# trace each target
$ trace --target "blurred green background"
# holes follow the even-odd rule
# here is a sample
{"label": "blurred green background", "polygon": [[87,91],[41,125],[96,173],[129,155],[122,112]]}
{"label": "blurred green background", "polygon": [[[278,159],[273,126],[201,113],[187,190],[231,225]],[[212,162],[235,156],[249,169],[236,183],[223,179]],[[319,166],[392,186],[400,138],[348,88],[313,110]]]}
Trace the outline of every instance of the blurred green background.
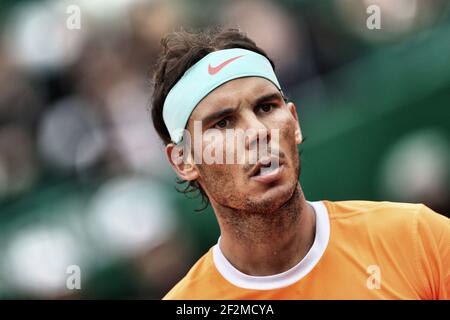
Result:
{"label": "blurred green background", "polygon": [[[211,207],[200,213],[193,211],[201,205],[199,199],[188,199],[175,191],[175,177],[163,155],[163,147],[152,127],[148,109],[152,88],[149,82],[159,50],[159,41],[165,33],[181,28],[201,28],[213,25],[239,26],[275,60],[277,74],[287,96],[296,103],[303,133],[307,139],[303,146],[301,182],[308,200],[379,200],[423,203],[447,217],[450,211],[450,4],[445,0],[421,1],[417,0],[253,1],[98,0],[24,1],[1,1],[0,13],[0,298],[76,299],[117,298],[160,299],[217,240],[219,232]],[[381,29],[367,29],[367,6],[377,4],[381,13]],[[66,285],[70,265],[80,266],[81,289],[69,290]],[[69,28],[66,21],[73,13],[71,5],[80,11],[80,28]]]}

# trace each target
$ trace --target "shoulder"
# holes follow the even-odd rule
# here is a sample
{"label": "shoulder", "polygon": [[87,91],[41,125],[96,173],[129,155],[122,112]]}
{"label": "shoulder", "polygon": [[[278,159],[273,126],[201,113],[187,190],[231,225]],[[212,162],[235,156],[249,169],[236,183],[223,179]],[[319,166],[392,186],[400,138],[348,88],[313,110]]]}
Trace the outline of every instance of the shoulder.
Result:
{"label": "shoulder", "polygon": [[398,241],[401,238],[417,241],[417,239],[431,237],[448,236],[450,223],[448,218],[435,212],[426,206],[422,204],[403,203],[383,201],[384,202],[366,201],[323,201],[328,210],[330,221],[336,232],[340,230],[343,232],[351,231],[355,235],[380,237],[391,238]]}
{"label": "shoulder", "polygon": [[374,201],[353,200],[349,201],[324,201],[327,207],[330,210],[331,218],[338,219],[356,216],[367,217],[374,215],[393,215],[402,216],[406,214],[416,213],[426,206],[422,204],[405,203],[384,201]]}
{"label": "shoulder", "polygon": [[353,258],[358,257],[363,261],[368,258],[384,268],[385,279],[405,279],[414,286],[422,298],[448,298],[450,294],[450,245],[450,219],[436,212],[422,204],[415,204],[388,202],[354,201],[343,201],[337,202],[323,201],[329,212],[332,234],[334,233],[334,243],[338,252],[350,253]]}
{"label": "shoulder", "polygon": [[198,299],[197,294],[200,290],[200,292],[204,289],[214,276],[214,268],[212,256],[212,249],[211,249],[199,259],[189,271],[165,296],[162,300],[177,300]]}
{"label": "shoulder", "polygon": [[339,229],[345,232],[351,229],[352,233],[364,236],[373,236],[373,238],[383,237],[385,239],[391,238],[396,241],[400,239],[414,241],[426,240],[431,238],[441,242],[448,238],[450,227],[450,219],[442,215],[435,212],[423,204],[402,203],[385,201],[381,202],[369,201],[324,201],[329,213],[331,223],[335,226],[335,229]]}
{"label": "shoulder", "polygon": [[405,224],[414,224],[424,220],[440,220],[445,221],[445,217],[438,214],[422,204],[406,203],[383,201],[378,202],[374,201],[364,201],[356,200],[354,201],[324,201],[329,212],[330,220],[349,220],[357,224],[359,223],[364,224],[369,223],[375,227],[379,226],[381,227],[388,226],[392,227],[396,226],[401,227]]}

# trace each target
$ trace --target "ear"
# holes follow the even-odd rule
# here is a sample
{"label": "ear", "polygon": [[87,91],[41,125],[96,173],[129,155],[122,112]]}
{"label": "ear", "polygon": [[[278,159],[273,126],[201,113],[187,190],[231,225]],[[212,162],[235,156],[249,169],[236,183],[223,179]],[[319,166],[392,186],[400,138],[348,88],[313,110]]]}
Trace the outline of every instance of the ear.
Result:
{"label": "ear", "polygon": [[199,173],[190,153],[185,155],[184,153],[185,151],[182,145],[176,145],[173,143],[169,143],[165,149],[167,158],[169,162],[173,169],[180,178],[187,181],[191,181],[195,180],[199,177]]}
{"label": "ear", "polygon": [[297,110],[295,104],[292,102],[288,102],[287,105],[289,111],[295,120],[295,140],[296,144],[300,144],[302,142],[303,138],[298,118]]}

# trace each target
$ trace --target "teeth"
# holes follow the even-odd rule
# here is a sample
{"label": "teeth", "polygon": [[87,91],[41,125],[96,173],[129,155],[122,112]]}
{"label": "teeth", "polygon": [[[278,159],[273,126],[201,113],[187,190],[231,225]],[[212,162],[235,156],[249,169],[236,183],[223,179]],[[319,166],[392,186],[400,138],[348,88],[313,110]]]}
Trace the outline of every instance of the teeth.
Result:
{"label": "teeth", "polygon": [[268,175],[275,171],[275,170],[279,168],[277,167],[261,167],[260,170],[260,174],[258,175],[263,176]]}

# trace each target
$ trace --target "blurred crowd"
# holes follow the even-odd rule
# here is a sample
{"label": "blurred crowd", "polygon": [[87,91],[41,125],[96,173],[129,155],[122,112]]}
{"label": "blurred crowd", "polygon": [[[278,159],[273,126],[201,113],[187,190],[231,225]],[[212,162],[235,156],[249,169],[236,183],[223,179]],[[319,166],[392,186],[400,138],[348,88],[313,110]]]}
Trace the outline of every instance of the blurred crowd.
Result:
{"label": "blurred crowd", "polygon": [[[174,191],[174,175],[166,162],[162,144],[152,126],[148,110],[152,93],[151,76],[159,49],[160,39],[168,32],[182,28],[193,29],[216,25],[241,28],[274,59],[280,81],[288,96],[327,96],[329,82],[323,79],[379,49],[427,32],[449,20],[448,1],[383,0],[285,1],[249,0],[236,1],[128,0],[49,0],[43,1],[5,1],[0,8],[0,215],[0,298],[28,297],[47,298],[142,298],[159,299],[186,271],[199,254],[217,234],[217,228],[196,225],[182,197]],[[417,202],[426,201],[440,210],[449,210],[449,132],[426,130],[411,134],[393,146],[380,171],[380,188],[393,199]],[[378,4],[382,10],[383,28],[374,33],[366,27],[368,4]],[[67,290],[67,265],[79,265],[81,272],[81,290]],[[301,119],[326,114],[333,105],[323,104],[314,107],[305,103],[302,107]],[[69,28],[67,22],[74,12],[67,10],[72,4],[80,9],[80,28]],[[214,219],[209,217],[199,221],[213,225]]]}

